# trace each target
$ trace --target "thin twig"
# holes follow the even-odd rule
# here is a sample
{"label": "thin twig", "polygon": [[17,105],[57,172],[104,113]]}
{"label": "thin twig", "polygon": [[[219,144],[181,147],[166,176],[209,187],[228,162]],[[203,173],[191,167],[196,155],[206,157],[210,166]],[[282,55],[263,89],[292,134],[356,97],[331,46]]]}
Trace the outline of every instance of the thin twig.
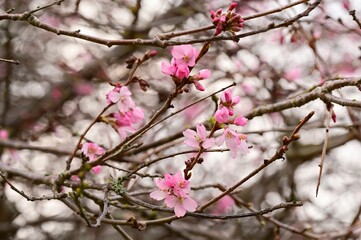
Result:
{"label": "thin twig", "polygon": [[103,113],[113,105],[114,104],[108,104],[93,120],[80,136],[79,140],[78,141],[76,146],[66,162],[66,170],[70,170],[71,164],[72,161],[76,154],[76,153],[79,149],[82,141],[87,133],[96,122],[98,122],[99,119]]}
{"label": "thin twig", "polygon": [[256,14],[242,18],[245,20],[248,20],[261,17],[264,16],[275,13],[280,12],[287,9],[300,4],[305,3],[311,1],[309,0],[302,0],[286,5],[282,7],[267,11],[257,14]]}
{"label": "thin twig", "polygon": [[326,119],[325,128],[326,126],[325,132],[324,143],[323,145],[321,157],[319,165],[319,172],[317,184],[316,189],[316,198],[318,195],[318,193],[321,182],[321,178],[323,169],[324,163],[325,158],[327,149],[329,136],[330,124],[332,117],[333,105],[330,105],[329,109],[328,110],[328,114]]}
{"label": "thin twig", "polygon": [[97,224],[93,224],[90,226],[95,227],[99,227],[101,223],[102,220],[107,216],[109,207],[109,202],[108,198],[109,190],[107,187],[104,190],[104,195],[103,206],[103,210],[101,215],[97,218],[96,223]]}
{"label": "thin twig", "polygon": [[[133,240],[133,238],[128,235],[124,230],[123,228],[115,224],[112,224],[113,228],[118,232],[119,232],[122,237],[126,240]],[[109,215],[110,219],[114,220],[113,216],[110,213]]]}
{"label": "thin twig", "polygon": [[7,179],[3,174],[3,173],[0,172],[0,175],[3,179],[11,188],[12,189],[20,195],[27,199],[29,201],[40,201],[44,200],[59,199],[65,198],[69,195],[66,193],[62,193],[49,196],[45,196],[45,195],[41,197],[33,197],[29,196],[22,191],[17,188],[11,183]]}
{"label": "thin twig", "polygon": [[11,63],[16,65],[20,65],[20,62],[17,60],[12,60],[0,58],[1,63],[2,62]]}
{"label": "thin twig", "polygon": [[59,1],[54,1],[54,2],[44,6],[40,7],[40,6],[33,10],[29,11],[29,14],[33,14],[37,12],[45,9],[55,5],[59,5],[66,0],[57,0]]}

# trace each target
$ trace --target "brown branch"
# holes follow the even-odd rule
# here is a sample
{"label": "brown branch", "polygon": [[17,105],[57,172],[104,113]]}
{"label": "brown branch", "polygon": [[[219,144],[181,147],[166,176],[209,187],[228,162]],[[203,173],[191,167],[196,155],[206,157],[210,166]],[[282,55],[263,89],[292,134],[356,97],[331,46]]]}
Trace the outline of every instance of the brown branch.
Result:
{"label": "brown branch", "polygon": [[92,227],[100,227],[100,224],[103,219],[107,216],[109,207],[109,202],[108,198],[109,190],[107,187],[104,190],[104,196],[103,205],[103,209],[102,213],[97,219],[95,224],[91,224]]}
{"label": "brown branch", "polygon": [[80,148],[81,143],[87,133],[95,123],[97,123],[100,117],[106,110],[110,108],[113,104],[108,104],[93,120],[85,130],[80,136],[79,140],[78,140],[77,144],[72,153],[69,157],[66,162],[66,170],[70,170],[72,160],[76,155],[76,153]]}
{"label": "brown branch", "polygon": [[321,86],[310,89],[309,92],[301,94],[290,99],[287,99],[277,103],[258,107],[254,109],[244,117],[251,119],[257,116],[260,116],[266,113],[277,112],[287,109],[298,107],[300,107],[314,100],[319,99],[323,99],[325,95],[333,90],[341,88],[347,86],[356,86],[361,84],[361,78],[346,78],[339,80],[328,81]]}
{"label": "brown branch", "polygon": [[7,179],[3,174],[3,173],[0,172],[0,175],[3,179],[11,188],[12,189],[20,195],[27,199],[29,201],[40,201],[44,200],[59,199],[65,198],[69,195],[66,193],[62,193],[49,196],[45,196],[45,195],[41,197],[33,197],[29,196],[22,191],[17,188],[11,183]]}
{"label": "brown branch", "polygon": [[64,150],[60,150],[56,148],[49,147],[37,146],[30,145],[24,142],[9,140],[4,140],[0,139],[0,146],[9,148],[14,149],[23,150],[23,149],[35,151],[39,151],[44,153],[48,153],[56,155],[68,155],[72,154],[72,152]]}
{"label": "brown branch", "polygon": [[321,0],[316,0],[314,3],[310,4],[308,8],[303,12],[278,24],[271,23],[267,27],[261,28],[257,30],[245,33],[232,36],[218,36],[203,38],[204,39],[180,40],[173,41],[161,40],[157,35],[152,39],[133,39],[113,40],[101,38],[85,34],[80,33],[80,30],[71,31],[59,29],[47,24],[43,23],[30,12],[26,12],[22,14],[0,14],[0,21],[2,20],[25,21],[38,28],[60,35],[68,36],[85,40],[91,42],[96,43],[110,47],[116,45],[124,45],[151,46],[163,48],[170,46],[187,44],[200,43],[205,43],[213,41],[222,41],[226,40],[239,41],[239,39],[269,31],[270,30],[288,26],[292,24],[302,18],[306,16],[314,9],[320,4]]}
{"label": "brown branch", "polygon": [[[208,214],[204,213],[194,212],[187,212],[185,216],[189,216],[193,217],[211,219],[221,219],[219,220],[236,219],[241,218],[252,217],[266,214],[272,212],[276,210],[285,208],[303,206],[303,202],[285,202],[287,203],[282,203],[269,208],[262,209],[255,212],[237,214],[227,215]],[[159,207],[142,201],[138,199],[127,194],[123,194],[121,197],[133,203],[152,210],[157,210],[172,213],[174,213],[174,210],[169,208]],[[169,222],[170,218],[166,218],[165,222],[161,219],[155,220],[158,224]],[[171,216],[172,220],[173,220],[180,219],[175,216]],[[153,221],[144,221],[147,225]]]}
{"label": "brown branch", "polygon": [[356,17],[356,11],[354,10],[350,11],[349,14],[354,18],[352,19],[356,22],[360,29],[361,29],[361,24],[360,20]]}
{"label": "brown branch", "polygon": [[311,0],[301,0],[293,3],[291,3],[282,7],[281,7],[271,10],[249,16],[243,18],[244,20],[248,20],[257,18],[282,11],[295,6],[300,4],[309,2]]}
{"label": "brown branch", "polygon": [[361,108],[361,102],[356,100],[350,100],[334,96],[331,94],[325,94],[320,97],[323,101],[328,102],[332,102],[345,107],[346,106],[352,107]]}

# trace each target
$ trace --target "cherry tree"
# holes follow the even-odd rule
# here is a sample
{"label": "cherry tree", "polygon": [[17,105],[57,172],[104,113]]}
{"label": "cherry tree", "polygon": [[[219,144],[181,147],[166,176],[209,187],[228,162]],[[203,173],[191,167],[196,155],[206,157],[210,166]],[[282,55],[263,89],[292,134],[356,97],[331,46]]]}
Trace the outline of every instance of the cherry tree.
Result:
{"label": "cherry tree", "polygon": [[221,1],[213,0],[191,1],[92,0],[24,1],[0,0],[1,47],[0,52],[0,194],[0,239],[119,239],[359,239],[361,232],[360,166],[359,162],[361,90],[361,6],[357,0],[323,0]]}

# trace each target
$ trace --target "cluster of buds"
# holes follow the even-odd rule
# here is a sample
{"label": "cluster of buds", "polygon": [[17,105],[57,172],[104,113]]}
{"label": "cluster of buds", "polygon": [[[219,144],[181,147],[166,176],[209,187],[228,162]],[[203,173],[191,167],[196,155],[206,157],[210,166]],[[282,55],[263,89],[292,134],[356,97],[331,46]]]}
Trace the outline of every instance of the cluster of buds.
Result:
{"label": "cluster of buds", "polygon": [[230,150],[232,158],[236,158],[239,151],[244,154],[248,153],[248,147],[246,142],[247,136],[243,134],[233,130],[229,128],[228,124],[233,124],[239,126],[244,126],[248,123],[248,119],[241,115],[239,115],[234,118],[234,108],[240,101],[240,97],[233,95],[231,90],[227,89],[229,90],[224,91],[221,96],[219,105],[218,109],[214,115],[216,121],[224,126],[223,132],[221,136],[217,142],[219,146],[225,142],[227,146]]}
{"label": "cluster of buds", "polygon": [[212,10],[210,12],[213,23],[216,27],[215,37],[216,36],[220,34],[220,33],[224,31],[228,31],[232,33],[240,31],[243,26],[244,19],[241,18],[240,14],[232,12],[237,6],[237,3],[233,2],[229,5],[227,12],[223,13],[221,8],[216,11]]}

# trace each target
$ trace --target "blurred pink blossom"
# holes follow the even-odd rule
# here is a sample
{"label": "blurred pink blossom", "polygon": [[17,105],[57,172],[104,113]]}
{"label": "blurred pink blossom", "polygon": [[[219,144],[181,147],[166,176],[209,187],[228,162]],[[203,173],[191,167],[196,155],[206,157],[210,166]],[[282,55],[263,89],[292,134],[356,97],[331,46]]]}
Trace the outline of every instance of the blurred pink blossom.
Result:
{"label": "blurred pink blossom", "polygon": [[212,212],[214,214],[225,214],[229,212],[235,205],[235,202],[233,198],[228,195],[226,195],[215,203],[215,206]]}
{"label": "blurred pink blossom", "polygon": [[244,154],[245,154],[249,152],[248,146],[246,142],[247,136],[243,134],[237,132],[227,127],[228,128],[225,128],[223,133],[219,139],[217,140],[218,145],[222,145],[225,142],[231,153],[232,158],[236,157],[239,151]]}
{"label": "blurred pink blossom", "polygon": [[194,84],[197,90],[198,89],[200,91],[204,91],[205,89],[202,84],[199,83],[199,80],[203,80],[209,78],[211,75],[211,71],[207,69],[203,69],[199,71],[196,75],[192,76],[192,79]]}
{"label": "blurred pink blossom", "polygon": [[242,85],[241,83],[241,88],[243,92],[247,95],[252,95],[256,93],[256,89],[251,85],[247,83],[243,83]]}
{"label": "blurred pink blossom", "polygon": [[86,82],[81,82],[83,83],[79,83],[75,85],[75,89],[74,89],[76,94],[80,96],[85,96],[90,95],[93,91],[94,90],[92,85],[91,84]]}
{"label": "blurred pink blossom", "polygon": [[4,129],[0,129],[0,139],[5,140],[9,139],[9,135],[8,131]]}
{"label": "blurred pink blossom", "polygon": [[90,170],[95,174],[99,174],[101,172],[102,168],[103,167],[99,165],[94,167]]}
{"label": "blurred pink blossom", "polygon": [[54,100],[58,100],[62,97],[63,93],[62,93],[60,88],[58,87],[54,87],[51,91],[51,98]]}
{"label": "blurred pink blossom", "polygon": [[293,81],[298,80],[301,76],[302,72],[301,74],[301,69],[299,68],[292,68],[288,70],[284,73],[284,78],[289,81]]}
{"label": "blurred pink blossom", "polygon": [[104,154],[105,150],[101,147],[96,144],[97,143],[88,142],[83,144],[81,150],[84,155],[89,158],[90,161],[92,161],[96,159],[100,156]]}

